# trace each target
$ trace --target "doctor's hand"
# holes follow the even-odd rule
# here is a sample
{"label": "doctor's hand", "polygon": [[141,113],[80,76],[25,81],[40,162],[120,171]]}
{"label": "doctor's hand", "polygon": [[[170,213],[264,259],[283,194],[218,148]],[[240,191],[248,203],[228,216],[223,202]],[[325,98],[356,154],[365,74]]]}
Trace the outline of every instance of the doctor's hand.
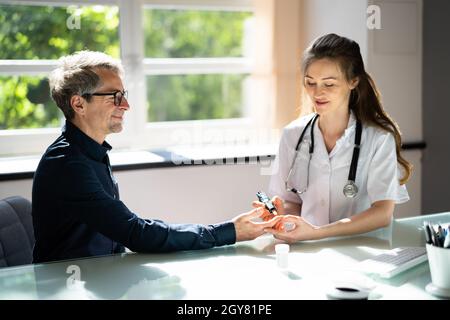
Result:
{"label": "doctor's hand", "polygon": [[[280,215],[284,215],[285,213],[283,200],[279,197],[278,196],[274,196],[271,200],[274,205],[276,209],[276,210],[274,214],[268,211],[263,203],[258,201],[253,201],[252,206],[255,208],[262,208],[264,209],[264,213],[261,217],[264,221],[268,221],[272,219],[275,216]],[[281,220],[273,228],[277,230],[281,230],[285,227],[284,226]]]}
{"label": "doctor's hand", "polygon": [[270,233],[276,238],[290,243],[298,241],[311,240],[320,239],[319,230],[320,228],[311,224],[299,216],[291,215],[284,215],[280,224],[288,223],[294,226],[288,229],[278,230],[271,228],[264,230],[268,233]]}
{"label": "doctor's hand", "polygon": [[236,242],[248,240],[252,240],[260,236],[265,233],[265,229],[271,229],[281,220],[282,216],[275,216],[269,220],[262,222],[252,221],[252,219],[261,218],[265,211],[261,208],[257,208],[248,212],[240,214],[240,215],[232,219],[233,224],[234,222],[236,233]]}

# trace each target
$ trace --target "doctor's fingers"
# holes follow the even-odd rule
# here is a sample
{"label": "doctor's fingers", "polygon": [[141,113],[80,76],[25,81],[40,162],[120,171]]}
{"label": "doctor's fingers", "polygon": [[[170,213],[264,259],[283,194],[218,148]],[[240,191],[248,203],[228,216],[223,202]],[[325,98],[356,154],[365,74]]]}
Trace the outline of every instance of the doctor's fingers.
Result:
{"label": "doctor's fingers", "polygon": [[283,222],[287,222],[296,224],[297,225],[303,222],[303,218],[295,215],[284,215],[283,218]]}
{"label": "doctor's fingers", "polygon": [[284,203],[283,199],[282,199],[278,196],[274,196],[272,199],[273,204],[278,208],[278,207],[282,207]]}
{"label": "doctor's fingers", "polygon": [[282,240],[288,243],[293,243],[297,242],[297,241],[293,235],[289,233],[284,233],[286,234],[280,234],[274,235],[275,238],[281,240]]}
{"label": "doctor's fingers", "polygon": [[265,213],[263,208],[256,208],[244,214],[245,215],[248,220],[255,218],[261,218],[264,214]]}
{"label": "doctor's fingers", "polygon": [[264,215],[260,217],[263,218],[264,218],[268,216],[272,216],[274,215],[270,213],[265,206],[266,205],[258,201],[253,201],[252,203],[252,207],[255,208],[260,208],[264,210]]}
{"label": "doctor's fingers", "polygon": [[273,229],[280,231],[284,230],[285,228],[283,220],[281,220],[277,222],[273,227]]}
{"label": "doctor's fingers", "polygon": [[274,227],[278,223],[282,221],[282,217],[280,216],[274,216],[273,218],[267,221],[261,222],[253,222],[254,224],[259,226],[260,227],[264,229],[265,228],[270,228]]}
{"label": "doctor's fingers", "polygon": [[[273,204],[274,204],[277,209],[278,207],[278,209],[283,207],[284,201],[278,196],[274,196],[271,200]],[[256,208],[259,207],[265,207],[264,203],[263,203],[259,201],[253,201],[252,204],[252,206]]]}
{"label": "doctor's fingers", "polygon": [[266,221],[272,218],[273,216],[278,215],[277,211],[275,210],[271,213],[272,212],[268,211],[264,204],[258,201],[253,201],[252,206],[255,208],[261,208],[265,211],[264,212],[260,217],[262,219],[265,221]]}
{"label": "doctor's fingers", "polygon": [[252,205],[254,208],[265,207],[265,205],[261,202],[257,201],[253,201],[252,204]]}
{"label": "doctor's fingers", "polygon": [[268,228],[266,229],[264,229],[264,231],[271,234],[277,239],[285,241],[290,243],[295,241],[295,238],[293,234],[289,231],[282,230],[282,231],[277,230]]}

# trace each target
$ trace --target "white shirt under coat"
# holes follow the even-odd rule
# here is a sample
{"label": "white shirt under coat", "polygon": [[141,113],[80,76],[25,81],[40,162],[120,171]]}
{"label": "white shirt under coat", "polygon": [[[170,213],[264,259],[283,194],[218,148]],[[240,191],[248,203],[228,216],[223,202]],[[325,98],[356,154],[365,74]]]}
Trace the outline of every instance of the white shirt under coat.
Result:
{"label": "white shirt under coat", "polygon": [[[353,198],[346,198],[343,193],[343,187],[347,183],[354,145],[356,124],[356,119],[351,112],[348,125],[342,137],[338,139],[332,151],[328,153],[317,120],[314,127],[314,152],[311,159],[309,170],[309,183],[306,191],[301,196],[286,190],[285,183],[295,152],[295,148],[301,133],[314,114],[309,114],[294,121],[284,128],[281,139],[279,148],[269,186],[269,196],[279,195],[283,200],[298,203],[302,203],[301,216],[309,222],[318,226],[328,224],[359,213],[368,209],[375,202],[382,200],[393,200],[397,204],[403,203],[409,200],[409,196],[405,186],[399,183],[402,173],[397,162],[395,139],[392,134],[379,128],[362,124],[361,144],[356,176],[356,184],[359,190],[357,195]],[[290,178],[290,187],[300,188],[299,179],[306,178],[301,176],[301,170],[296,170],[295,175]],[[303,141],[311,142],[310,125],[305,133]]]}

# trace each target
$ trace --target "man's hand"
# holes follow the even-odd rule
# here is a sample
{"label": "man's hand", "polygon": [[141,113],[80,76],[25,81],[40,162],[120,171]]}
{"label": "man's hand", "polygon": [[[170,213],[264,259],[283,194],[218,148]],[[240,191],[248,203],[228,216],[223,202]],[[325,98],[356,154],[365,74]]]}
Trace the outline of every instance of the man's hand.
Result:
{"label": "man's hand", "polygon": [[298,241],[319,239],[322,237],[319,233],[320,228],[311,224],[305,220],[301,217],[293,215],[286,215],[282,217],[282,221],[278,222],[282,224],[287,223],[294,225],[293,227],[288,230],[278,230],[274,228],[270,229],[266,229],[265,232],[271,233],[275,238],[286,241],[286,242],[290,243]]}
{"label": "man's hand", "polygon": [[264,209],[260,208],[256,208],[248,212],[240,214],[240,215],[232,219],[233,224],[234,222],[236,233],[236,242],[248,240],[252,240],[265,233],[264,229],[269,229],[273,228],[276,223],[281,220],[281,216],[274,216],[270,219],[266,221],[262,222],[256,222],[251,220],[257,218],[262,218],[264,213]]}
{"label": "man's hand", "polygon": [[[276,209],[275,213],[274,214],[269,212],[266,208],[264,204],[264,203],[257,201],[253,201],[252,206],[255,208],[263,208],[264,212],[261,218],[265,221],[269,221],[270,220],[274,217],[278,215],[284,215],[285,213],[284,208],[284,204],[283,200],[279,197],[278,196],[274,196],[271,200],[274,205]],[[273,228],[277,230],[283,230],[284,226],[281,220],[273,227]]]}

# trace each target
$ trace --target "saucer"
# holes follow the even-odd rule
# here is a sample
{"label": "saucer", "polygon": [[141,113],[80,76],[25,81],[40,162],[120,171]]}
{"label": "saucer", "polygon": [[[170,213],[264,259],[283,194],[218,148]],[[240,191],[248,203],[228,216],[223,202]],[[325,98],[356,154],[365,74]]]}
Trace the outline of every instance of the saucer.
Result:
{"label": "saucer", "polygon": [[426,287],[426,291],[431,294],[438,297],[446,298],[450,298],[450,289],[446,289],[435,286],[433,283],[429,283]]}

